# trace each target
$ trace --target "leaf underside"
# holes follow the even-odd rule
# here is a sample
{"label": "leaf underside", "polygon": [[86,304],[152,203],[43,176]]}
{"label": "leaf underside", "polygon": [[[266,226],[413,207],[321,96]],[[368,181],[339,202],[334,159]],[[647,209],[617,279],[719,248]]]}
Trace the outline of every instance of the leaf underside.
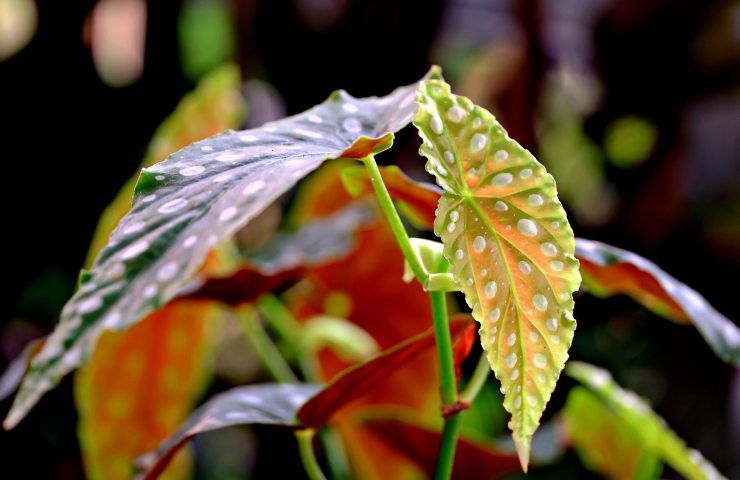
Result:
{"label": "leaf underside", "polygon": [[588,290],[596,295],[607,296],[621,293],[629,295],[647,308],[660,315],[682,323],[691,321],[719,357],[736,366],[740,366],[740,331],[735,324],[716,310],[697,292],[668,274],[652,262],[634,253],[599,242],[578,238],[576,244],[576,254],[581,261],[584,283]]}
{"label": "leaf underside", "polygon": [[655,413],[645,401],[634,393],[620,387],[606,370],[581,362],[570,362],[565,373],[587,387],[615,414],[615,418],[640,439],[642,448],[653,453],[684,477],[692,480],[724,478],[709,461],[704,458],[698,451],[690,448],[668,427],[663,419]]}
{"label": "leaf underside", "polygon": [[414,121],[424,141],[419,152],[428,158],[427,169],[445,191],[440,200],[434,231],[442,239],[453,274],[481,326],[481,340],[489,361],[505,392],[504,406],[512,415],[510,425],[523,468],[527,466],[532,436],[565,362],[575,327],[572,294],[580,284],[577,259],[573,256],[575,244],[573,234],[557,195],[554,180],[529,152],[512,140],[489,112],[472,104],[468,99],[451,94],[449,86],[440,80],[424,81],[418,92],[419,110]]}
{"label": "leaf underside", "polygon": [[215,396],[198,409],[181,428],[155,451],[137,458],[137,466],[145,479],[154,479],[163,471],[176,452],[191,438],[198,434],[231,426],[253,424],[278,425],[292,427],[298,427],[294,420],[297,409],[321,387],[316,385],[306,384],[261,384],[235,388]]}
{"label": "leaf underside", "polygon": [[136,187],[133,207],[113,232],[107,245],[101,252],[81,287],[64,308],[59,324],[33,362],[4,424],[8,429],[17,424],[44,393],[51,389],[63,375],[84,363],[101,332],[106,329],[119,330],[133,324],[177,295],[202,265],[209,251],[217,244],[229,238],[277,198],[329,158],[360,158],[389,148],[394,133],[408,123],[416,110],[414,99],[416,84],[398,89],[386,97],[354,98],[342,91],[335,92],[324,103],[301,114],[246,131],[229,131],[196,143],[172,155],[162,162],[142,171]]}

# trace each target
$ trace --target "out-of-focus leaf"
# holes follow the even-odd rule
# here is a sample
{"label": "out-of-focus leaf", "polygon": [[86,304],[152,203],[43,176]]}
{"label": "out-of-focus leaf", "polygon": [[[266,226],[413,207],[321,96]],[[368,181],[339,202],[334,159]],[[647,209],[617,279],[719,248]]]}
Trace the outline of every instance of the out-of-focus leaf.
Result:
{"label": "out-of-focus leaf", "polygon": [[[430,330],[383,352],[372,359],[364,363],[345,371],[338,376],[324,389],[305,403],[296,414],[304,426],[316,428],[325,424],[345,405],[365,395],[377,384],[383,380],[405,363],[436,346],[433,330]],[[450,321],[451,334],[456,337],[466,329],[469,324],[469,320],[463,316]]]}
{"label": "out-of-focus leaf", "polygon": [[34,0],[0,0],[0,61],[4,60],[11,57],[24,48],[31,40],[36,32],[38,20],[38,14],[36,4]]}
{"label": "out-of-focus leaf", "polygon": [[363,329],[345,319],[327,316],[318,316],[310,319],[304,324],[301,330],[301,338],[304,345],[312,351],[317,351],[323,348],[331,348],[343,359],[349,362],[355,362],[364,360],[378,352],[379,348],[377,342]]}
{"label": "out-of-focus leaf", "polygon": [[615,165],[625,168],[633,167],[647,159],[654,147],[657,136],[657,128],[647,120],[632,116],[627,116],[619,119],[612,123],[607,129],[605,141],[605,149],[610,159]]}
{"label": "out-of-focus leaf", "polygon": [[25,346],[20,354],[12,360],[0,377],[0,400],[3,400],[11,395],[17,388],[26,372],[32,358],[41,348],[45,339],[40,338],[31,341]]}
{"label": "out-of-focus leaf", "polygon": [[[367,429],[392,448],[398,451],[418,465],[428,478],[433,477],[436,467],[441,436],[440,432],[425,426],[394,418],[367,419],[364,423]],[[516,470],[519,465],[516,455],[500,451],[490,445],[480,443],[463,437],[458,440],[452,474],[452,479],[494,478]]]}
{"label": "out-of-focus leaf", "polygon": [[697,292],[668,274],[652,262],[636,254],[603,243],[579,238],[576,242],[576,254],[580,261],[585,287],[593,294],[604,297],[616,294],[627,294],[647,308],[660,315],[681,323],[693,323],[717,355],[736,366],[740,366],[740,330],[728,319],[716,310]]}
{"label": "out-of-focus leaf", "polygon": [[[602,243],[577,237],[575,254],[580,263],[580,271],[583,278],[583,287],[595,295],[603,297],[622,293],[628,295],[647,308],[657,314],[680,323],[694,323],[709,344],[720,357],[736,365],[740,364],[740,331],[731,321],[718,312],[699,294],[661,269],[652,262],[633,253]],[[383,178],[393,179],[390,183],[396,187],[388,190],[394,198],[406,198],[409,205],[414,205],[416,218],[430,218],[438,204],[428,193],[431,189],[431,185],[412,180],[381,167]],[[352,175],[353,188],[358,191],[372,188],[368,177],[358,171]],[[421,226],[429,229],[432,224],[427,222]],[[442,194],[438,190],[437,197]]]}
{"label": "out-of-focus leaf", "polygon": [[[244,116],[246,107],[239,94],[240,84],[240,74],[237,66],[229,64],[214,71],[202,79],[194,91],[186,95],[180,102],[173,113],[163,122],[152,138],[141,167],[148,167],[163,160],[169,155],[192,143],[230,128],[236,128]],[[138,173],[127,182],[101,216],[90,249],[86,263],[89,267],[108,241],[109,236],[123,216],[130,210]]]}
{"label": "out-of-focus leaf", "polygon": [[617,479],[646,479],[657,478],[661,464],[655,453],[644,449],[639,435],[622,422],[595,394],[581,387],[577,387],[570,392],[563,413],[564,422],[569,438],[584,464],[589,468],[608,478]]}
{"label": "out-of-focus leaf", "polygon": [[664,420],[652,411],[649,405],[634,393],[623,389],[616,384],[608,372],[595,366],[580,362],[570,362],[565,372],[589,388],[608,409],[614,414],[614,418],[623,424],[640,440],[642,449],[653,453],[684,477],[690,479],[716,479],[725,478],[698,451],[691,449],[666,425]]}
{"label": "out-of-focus leaf", "polygon": [[463,331],[453,345],[453,358],[457,380],[460,381],[462,373],[461,370],[461,366],[470,353],[477,339],[477,329],[475,324],[471,324]]}
{"label": "out-of-focus leaf", "polygon": [[183,69],[187,76],[192,79],[196,79],[222,63],[229,60],[234,54],[236,36],[229,2],[222,0],[188,0],[183,3],[178,21],[178,32],[180,51]]}
{"label": "out-of-focus leaf", "polygon": [[295,411],[321,387],[309,384],[262,384],[238,387],[217,395],[200,407],[181,428],[155,451],[142,456],[137,460],[138,468],[141,472],[141,477],[151,480],[159,476],[177,451],[191,438],[197,434],[236,425],[255,424],[277,425],[295,428],[301,428],[295,421]]}
{"label": "out-of-focus leaf", "polygon": [[559,197],[569,206],[579,223],[592,226],[605,224],[615,209],[618,197],[614,187],[607,178],[604,167],[604,156],[599,146],[588,135],[584,126],[584,117],[596,104],[599,89],[598,80],[588,74],[578,73],[571,69],[563,69],[556,75],[550,76],[545,83],[543,91],[538,124],[539,137],[538,150],[540,159],[558,181]]}
{"label": "out-of-focus leaf", "polygon": [[564,365],[575,328],[572,293],[580,286],[578,263],[574,256],[575,241],[564,210],[558,199],[554,180],[529,152],[512,140],[489,112],[471,103],[468,99],[451,94],[449,86],[441,80],[428,80],[419,87],[419,110],[414,121],[424,142],[419,152],[428,158],[427,169],[444,189],[435,223],[435,233],[441,237],[455,277],[481,326],[480,336],[489,361],[505,392],[504,407],[513,415],[510,425],[523,469],[527,469],[531,439]]}
{"label": "out-of-focus leaf", "polygon": [[[404,174],[402,170],[396,166],[381,167],[383,181],[390,194],[397,203],[403,204],[406,213],[411,214],[410,219],[414,224],[423,228],[432,225],[435,219],[435,209],[442,191],[435,185],[415,181]],[[365,168],[358,166],[350,166],[342,172],[343,183],[351,195],[358,197],[373,193],[373,188]],[[430,211],[429,205],[433,205]]]}
{"label": "out-of-focus leaf", "polygon": [[[154,448],[163,440],[173,433],[188,416],[202,389],[210,365],[207,361],[218,308],[204,302],[178,301],[170,304],[129,329],[119,332],[107,332],[102,335],[89,362],[78,371],[75,380],[75,399],[80,417],[79,432],[87,476],[92,479],[130,479],[131,462],[140,454]],[[190,465],[187,457],[181,457],[168,472],[168,478],[185,478]]]}
{"label": "out-of-focus leaf", "polygon": [[326,218],[313,221],[295,231],[278,233],[265,247],[246,255],[250,265],[264,275],[270,275],[300,267],[316,267],[345,257],[351,253],[356,246],[356,233],[360,227],[374,220],[374,213],[367,205],[357,202]]}
{"label": "out-of-focus leaf", "polygon": [[252,301],[265,293],[283,289],[300,279],[307,269],[320,267],[346,258],[357,246],[357,236],[360,229],[377,220],[376,215],[368,205],[356,201],[328,217],[313,220],[298,229],[279,233],[264,247],[248,253],[243,267],[227,275],[206,279],[183,295],[188,298],[217,300],[227,304],[241,304]]}
{"label": "out-of-focus leaf", "polygon": [[214,246],[230,237],[302,178],[330,158],[362,158],[390,147],[394,132],[406,125],[415,112],[415,85],[400,88],[387,96],[356,99],[341,91],[332,94],[326,102],[304,113],[251,130],[239,132],[231,131],[211,137],[179,151],[157,165],[143,170],[137,183],[133,209],[124,217],[99,255],[84,284],[64,308],[60,323],[32,364],[5,423],[7,429],[16,425],[45,392],[51,389],[64,374],[81,365],[102,331],[110,329],[125,329],[176,296],[202,265],[208,253]]}

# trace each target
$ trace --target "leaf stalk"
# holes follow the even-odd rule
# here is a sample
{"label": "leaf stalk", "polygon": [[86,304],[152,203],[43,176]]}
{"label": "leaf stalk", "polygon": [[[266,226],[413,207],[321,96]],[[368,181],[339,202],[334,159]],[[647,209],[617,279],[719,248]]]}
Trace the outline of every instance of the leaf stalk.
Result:
{"label": "leaf stalk", "polygon": [[[450,333],[446,297],[445,291],[429,291],[430,296],[440,372],[440,383],[442,410],[456,405],[458,401],[458,387],[455,372],[451,337]],[[430,276],[413,246],[385,185],[374,157],[368,156],[362,160],[367,170],[378,201],[410,269],[422,286],[427,284]],[[452,471],[457,441],[459,434],[461,416],[457,414],[446,418],[439,451],[437,469],[435,476],[438,480],[449,479]]]}

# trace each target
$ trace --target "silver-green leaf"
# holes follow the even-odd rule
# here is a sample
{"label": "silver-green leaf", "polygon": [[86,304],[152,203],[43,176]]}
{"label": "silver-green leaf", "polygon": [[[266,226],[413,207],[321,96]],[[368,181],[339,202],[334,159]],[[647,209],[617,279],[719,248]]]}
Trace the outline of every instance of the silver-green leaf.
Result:
{"label": "silver-green leaf", "polygon": [[196,143],[175,153],[162,162],[143,170],[137,184],[132,209],[121,221],[89,272],[84,275],[81,287],[64,308],[59,324],[31,365],[4,425],[7,429],[15,426],[41,397],[58,383],[62,376],[84,363],[102,331],[123,329],[135,323],[173,298],[194,276],[214,246],[230,237],[282,194],[329,158],[360,158],[390,148],[395,132],[407,125],[416,111],[415,92],[418,84],[397,89],[386,97],[355,98],[342,91],[335,92],[323,103],[301,114],[245,131],[228,131]]}

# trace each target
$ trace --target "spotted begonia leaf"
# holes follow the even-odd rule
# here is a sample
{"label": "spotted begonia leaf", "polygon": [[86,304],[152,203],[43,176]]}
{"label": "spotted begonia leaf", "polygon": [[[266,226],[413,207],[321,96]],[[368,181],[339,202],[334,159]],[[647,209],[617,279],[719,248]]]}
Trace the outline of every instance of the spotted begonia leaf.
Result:
{"label": "spotted begonia leaf", "polygon": [[[246,106],[239,92],[241,81],[238,68],[232,64],[227,64],[206,75],[198,84],[197,88],[186,95],[179,103],[174,111],[158,128],[152,138],[141,166],[148,167],[161,161],[174,152],[195,142],[228,129],[237,127],[245,115]],[[121,189],[114,200],[105,210],[99,220],[88,255],[86,264],[91,265],[100,251],[106,246],[109,236],[120,220],[130,210],[137,177],[132,177]]]}
{"label": "spotted begonia leaf", "polygon": [[141,477],[150,480],[159,476],[177,452],[189,439],[198,434],[237,425],[256,424],[277,425],[295,428],[301,428],[295,420],[295,411],[321,387],[310,384],[285,384],[262,384],[239,387],[220,393],[201,406],[175,434],[159,446],[156,451],[141,456],[137,461],[138,468],[142,473]]}
{"label": "spotted begonia leaf", "polygon": [[690,448],[668,427],[663,419],[654,412],[644,400],[634,393],[620,387],[606,370],[581,362],[571,362],[566,369],[566,373],[590,389],[614,414],[616,419],[624,425],[638,438],[642,449],[654,453],[681,475],[690,480],[719,479],[724,478],[708,460],[698,451]]}
{"label": "spotted begonia leaf", "polygon": [[[90,479],[129,479],[131,461],[143,452],[154,448],[184,421],[198,398],[210,372],[209,364],[219,312],[217,306],[204,302],[173,301],[161,309],[146,316],[140,323],[126,330],[105,333],[94,348],[90,361],[78,373],[75,379],[75,401],[79,415],[78,431],[86,475]],[[195,90],[184,97],[173,112],[155,132],[142,165],[146,167],[165,159],[169,155],[189,144],[229,128],[237,127],[244,115],[245,105],[239,93],[241,82],[238,67],[229,64],[210,73],[201,80]],[[134,176],[122,189],[100,218],[88,256],[90,263],[105,245],[112,230],[130,208],[136,180]],[[191,461],[184,450],[166,471],[168,479],[188,478]],[[207,277],[226,267],[223,261],[228,256],[211,254],[198,276]],[[140,385],[152,385],[145,389]]]}
{"label": "spotted begonia leaf", "polygon": [[[740,331],[737,326],[714,308],[697,292],[673,277],[649,260],[634,253],[599,242],[576,237],[575,257],[579,260],[584,289],[595,295],[603,297],[619,294],[626,294],[658,315],[680,323],[693,323],[718,356],[735,365],[740,365]],[[431,228],[441,191],[436,186],[413,180],[399,170],[380,167],[382,176],[391,196],[409,207],[420,228]],[[350,171],[345,174],[345,185],[355,194],[373,190],[369,178],[364,170],[347,167]]]}
{"label": "spotted begonia leaf", "polygon": [[581,262],[581,269],[584,279],[584,286],[592,293],[599,296],[608,296],[621,293],[629,295],[647,308],[658,314],[678,322],[685,323],[692,322],[718,356],[728,362],[740,367],[740,329],[731,321],[715,309],[697,292],[665,272],[652,262],[634,253],[599,242],[579,238],[576,242],[576,254]]}
{"label": "spotted begonia leaf", "polygon": [[242,132],[229,131],[196,143],[172,155],[162,162],[142,171],[136,187],[133,208],[123,219],[98,257],[81,288],[65,306],[60,323],[33,362],[4,424],[8,428],[15,426],[41,396],[58,382],[61,376],[81,365],[103,329],[122,329],[134,323],[175,296],[201,266],[211,248],[235,233],[272,202],[328,158],[362,158],[390,147],[395,132],[407,124],[416,110],[414,85],[400,88],[387,96],[357,99],[342,91],[335,92],[323,103],[301,114]]}
{"label": "spotted begonia leaf", "polygon": [[427,169],[444,189],[435,223],[435,233],[441,237],[454,275],[481,326],[480,336],[489,361],[505,392],[504,406],[512,415],[510,425],[523,468],[527,468],[532,436],[565,362],[575,328],[572,293],[580,286],[578,263],[574,256],[574,236],[557,196],[554,180],[531,154],[510,138],[491,114],[463,97],[452,94],[448,85],[439,79],[422,82],[418,92],[419,110],[414,121],[424,141],[419,152],[428,158]]}

